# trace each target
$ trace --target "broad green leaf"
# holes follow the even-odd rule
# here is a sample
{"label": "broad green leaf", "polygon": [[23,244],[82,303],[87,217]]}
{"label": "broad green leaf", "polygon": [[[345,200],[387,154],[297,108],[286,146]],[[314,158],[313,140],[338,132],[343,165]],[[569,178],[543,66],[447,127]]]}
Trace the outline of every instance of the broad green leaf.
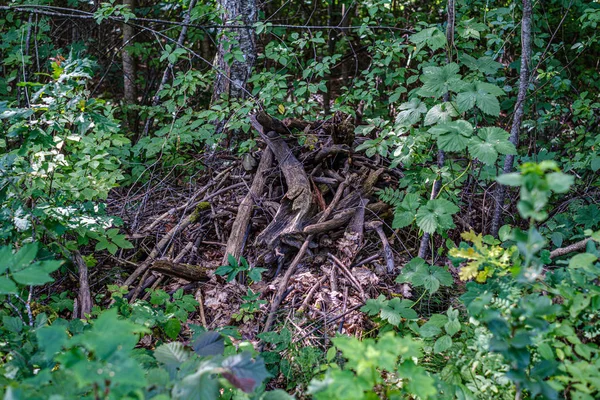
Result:
{"label": "broad green leaf", "polygon": [[451,216],[459,211],[458,207],[449,201],[444,199],[434,199],[436,200],[431,200],[425,205],[419,208],[416,217],[417,224],[424,232],[433,233],[439,229],[449,229],[455,227]]}
{"label": "broad green leaf", "polygon": [[452,118],[458,116],[456,109],[456,105],[450,102],[446,102],[444,103],[438,104],[431,108],[426,114],[424,122],[425,126],[427,126],[439,123],[450,122]]}
{"label": "broad green leaf", "polygon": [[413,125],[419,123],[421,119],[421,115],[427,112],[427,107],[420,99],[414,98],[408,102],[402,103],[399,107],[400,112],[398,114],[396,118],[396,123],[404,126],[408,126]]}
{"label": "broad green leaf", "polygon": [[154,358],[159,362],[164,365],[171,376],[175,376],[178,367],[183,363],[189,359],[190,353],[181,342],[172,342],[171,343],[161,344],[154,352]]}
{"label": "broad green leaf", "polygon": [[46,326],[36,331],[36,335],[40,349],[45,353],[48,360],[56,353],[59,352],[69,339],[65,327],[55,323],[50,326]]}
{"label": "broad green leaf", "polygon": [[586,269],[592,266],[594,262],[598,259],[595,255],[588,253],[582,253],[576,255],[570,259],[569,264],[569,268],[579,269],[577,268]]}
{"label": "broad green leaf", "polygon": [[447,41],[445,34],[441,30],[436,27],[431,27],[423,30],[410,36],[410,41],[415,44],[420,48],[424,47],[426,45],[432,50],[434,51],[443,47],[446,45]]}
{"label": "broad green leaf", "polygon": [[25,285],[42,285],[54,281],[50,274],[59,268],[62,262],[60,261],[44,261],[42,262],[37,262],[19,271],[12,274],[13,279],[18,283]]}
{"label": "broad green leaf", "polygon": [[423,74],[419,77],[423,85],[419,91],[420,96],[433,97],[437,98],[450,91],[456,91],[457,86],[461,81],[461,77],[458,73],[459,67],[457,63],[451,63],[442,67],[427,67],[423,69]]}
{"label": "broad green leaf", "polygon": [[242,352],[244,353],[234,355],[227,358],[222,362],[222,367],[229,371],[222,374],[231,384],[247,393],[251,392],[267,378],[270,376],[265,367],[264,361],[261,358],[254,360],[249,352]]}
{"label": "broad green leaf", "polygon": [[485,127],[478,130],[478,137],[473,137],[469,144],[469,151],[471,155],[488,165],[493,165],[496,161],[499,154],[516,154],[516,150],[513,144],[508,141],[509,133],[498,127]]}
{"label": "broad green leaf", "polygon": [[451,348],[452,346],[452,338],[448,335],[444,335],[437,339],[434,345],[434,352],[437,353],[441,353]]}
{"label": "broad green leaf", "polygon": [[9,258],[5,261],[10,262],[9,266],[10,270],[14,273],[23,269],[29,266],[33,261],[38,251],[38,243],[34,242],[25,245]]}
{"label": "broad green leaf", "polygon": [[417,210],[421,203],[421,199],[419,195],[412,193],[407,193],[400,204],[396,208],[394,214],[394,219],[392,223],[393,229],[398,229],[403,228],[413,223],[415,216]]}
{"label": "broad green leaf", "polygon": [[18,290],[16,284],[9,278],[4,276],[0,276],[0,294],[14,294],[18,292]]}
{"label": "broad green leaf", "polygon": [[217,380],[212,377],[215,368],[208,362],[200,363],[199,369],[194,373],[187,376],[175,384],[172,390],[171,395],[173,399],[192,400],[213,400],[219,398],[219,385]]}
{"label": "broad green leaf", "polygon": [[498,63],[488,56],[484,56],[477,59],[467,54],[461,54],[459,58],[461,62],[465,65],[470,69],[475,71],[479,71],[486,75],[492,75],[496,73],[498,69],[502,68],[502,64]]}
{"label": "broad green leaf", "polygon": [[2,246],[4,247],[0,247],[0,274],[2,274],[14,263],[12,250],[11,247],[7,246]]}
{"label": "broad green leaf", "polygon": [[452,152],[462,151],[466,148],[473,133],[473,127],[468,121],[461,120],[460,120],[439,124],[429,129],[429,131],[432,135],[437,136],[437,141],[438,147],[442,150]]}
{"label": "broad green leaf", "polygon": [[568,175],[561,172],[553,172],[546,175],[546,180],[550,189],[556,193],[564,193],[568,192],[569,188],[574,184],[574,178],[572,175]]}
{"label": "broad green leaf", "polygon": [[200,356],[211,356],[222,355],[224,351],[224,337],[220,333],[216,332],[204,332],[197,337],[192,344],[193,351]]}
{"label": "broad green leaf", "polygon": [[[288,393],[283,390],[279,389],[275,389],[277,390],[272,390],[265,393],[260,397],[260,400],[293,400],[294,398],[288,394]],[[333,346],[332,349],[334,349]]]}
{"label": "broad green leaf", "polygon": [[398,326],[403,318],[412,320],[413,319],[417,319],[418,317],[417,313],[411,308],[412,302],[404,299],[394,298],[381,307],[381,318],[388,321],[391,325]]}
{"label": "broad green leaf", "polygon": [[503,185],[512,186],[519,186],[523,183],[523,179],[520,173],[507,173],[509,174],[504,174],[497,177],[496,180],[499,183]]}
{"label": "broad green leaf", "polygon": [[461,327],[459,320],[455,318],[456,319],[449,319],[449,321],[445,324],[444,329],[445,327],[446,332],[449,336],[453,336],[455,334],[460,331]]}
{"label": "broad green leaf", "polygon": [[456,100],[458,111],[462,113],[471,109],[476,105],[483,113],[494,116],[498,116],[500,112],[500,104],[496,97],[505,93],[502,90],[496,86],[491,84],[477,81],[477,82],[462,85],[460,92],[457,96]]}
{"label": "broad green leaf", "polygon": [[166,323],[164,327],[164,331],[167,336],[173,340],[175,340],[178,336],[181,330],[181,322],[176,318],[170,318]]}
{"label": "broad green leaf", "polygon": [[593,172],[598,172],[596,171],[600,170],[600,156],[596,155],[597,156],[592,157],[590,167],[591,168]]}

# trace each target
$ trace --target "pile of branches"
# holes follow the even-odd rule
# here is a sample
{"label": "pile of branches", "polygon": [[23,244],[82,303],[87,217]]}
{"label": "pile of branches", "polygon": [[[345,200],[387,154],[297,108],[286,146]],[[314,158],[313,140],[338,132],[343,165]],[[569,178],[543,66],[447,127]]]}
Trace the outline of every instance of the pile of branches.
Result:
{"label": "pile of branches", "polygon": [[[383,159],[374,161],[353,153],[354,127],[349,117],[340,114],[325,122],[280,121],[260,112],[251,118],[253,127],[260,133],[264,148],[253,155],[248,154],[241,159],[218,160],[194,193],[183,202],[165,209],[165,201],[159,213],[156,208],[124,218],[131,229],[129,239],[137,241],[137,252],[121,262],[134,268],[123,284],[131,289],[127,297],[131,302],[143,295],[145,288],[156,288],[167,277],[185,281],[184,287],[208,291],[205,285],[220,286],[218,291],[224,291],[224,279],[213,274],[217,266],[228,263],[228,256],[245,257],[252,265],[267,268],[265,282],[259,289],[267,302],[260,330],[269,331],[283,305],[312,319],[322,319],[326,314],[328,322],[337,322],[349,332],[359,314],[355,311],[354,322],[346,317],[359,308],[365,300],[385,290],[398,292],[407,289],[393,283],[394,272],[411,256],[408,249],[417,247],[418,243],[404,243],[387,225],[392,215],[391,206],[377,199],[376,190],[395,184],[402,176],[398,170],[386,168]],[[305,145],[298,145],[297,132],[301,132]],[[201,310],[203,321],[206,325],[205,312]]]}

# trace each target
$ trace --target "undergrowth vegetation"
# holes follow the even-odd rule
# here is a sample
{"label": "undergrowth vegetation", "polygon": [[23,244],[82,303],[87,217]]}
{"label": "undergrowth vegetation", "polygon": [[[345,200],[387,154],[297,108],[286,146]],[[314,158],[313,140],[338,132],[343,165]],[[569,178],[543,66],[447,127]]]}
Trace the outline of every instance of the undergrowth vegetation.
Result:
{"label": "undergrowth vegetation", "polygon": [[[452,399],[600,399],[600,246],[600,2],[592,0],[504,1],[278,1],[258,5],[254,23],[227,20],[227,5],[257,4],[247,0],[134,2],[12,1],[0,8],[0,393],[7,399]],[[302,196],[289,188],[307,169],[311,217],[303,221],[293,202],[295,230],[280,229],[278,239],[263,239],[285,205]],[[294,173],[265,173],[268,190],[256,189],[250,176],[269,170],[277,145],[269,131],[282,134],[296,163]],[[255,61],[243,83],[227,76],[249,60],[241,31],[252,33]],[[213,88],[224,76],[244,93],[237,96]],[[253,209],[241,229],[233,221],[246,207]],[[329,231],[306,231],[324,222],[342,221]],[[229,237],[239,239],[238,254],[227,253]],[[344,209],[336,203],[355,194],[357,203]],[[137,73],[127,78],[127,58],[133,59]],[[360,178],[377,175],[363,193]],[[219,203],[215,199],[234,189],[239,191]],[[136,93],[134,101],[125,97],[130,84]],[[331,243],[343,243],[337,258]],[[127,39],[125,25],[137,32]]]}

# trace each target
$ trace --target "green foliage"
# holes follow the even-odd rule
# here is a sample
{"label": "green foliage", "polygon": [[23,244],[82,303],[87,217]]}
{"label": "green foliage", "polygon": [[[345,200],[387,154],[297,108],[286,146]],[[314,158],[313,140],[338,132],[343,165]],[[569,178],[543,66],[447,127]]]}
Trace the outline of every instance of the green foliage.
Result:
{"label": "green foliage", "polygon": [[259,292],[255,293],[250,289],[248,289],[247,294],[242,297],[243,302],[240,306],[240,310],[232,315],[232,318],[236,321],[246,322],[254,320],[255,316],[260,310],[260,306],[267,303],[267,301],[259,298],[262,294]]}
{"label": "green foliage", "polygon": [[51,325],[46,325],[43,319],[38,320],[33,329],[25,328],[14,320],[4,317],[5,329],[9,332],[7,338],[13,343],[23,340],[25,347],[13,347],[1,368],[5,372],[2,383],[6,396],[14,398],[46,398],[51,394],[74,398],[97,398],[100,392],[104,398],[119,399],[134,396],[145,398],[150,397],[216,399],[219,392],[232,393],[239,389],[248,393],[255,391],[268,376],[263,361],[247,352],[224,356],[224,338],[216,332],[206,332],[196,337],[189,348],[180,342],[171,342],[160,345],[153,351],[141,351],[134,348],[142,335],[149,333],[148,329],[118,316],[115,308],[102,313],[92,324],[85,325],[79,320],[69,321],[58,319]]}
{"label": "green foliage", "polygon": [[262,279],[262,274],[266,269],[258,267],[251,267],[246,259],[242,255],[240,258],[239,263],[237,259],[230,254],[228,256],[228,264],[219,267],[215,272],[216,275],[223,276],[227,276],[226,280],[229,282],[233,280],[240,274],[247,274],[248,279],[252,282],[260,282]]}
{"label": "green foliage", "polygon": [[402,273],[397,277],[396,282],[403,283],[409,283],[414,287],[422,287],[432,294],[436,293],[439,290],[440,286],[451,286],[454,282],[452,275],[448,271],[441,267],[429,265],[426,261],[420,258],[414,258],[402,268]]}
{"label": "green foliage", "polygon": [[18,285],[31,286],[38,286],[53,281],[50,274],[59,268],[62,262],[54,260],[35,261],[38,251],[38,243],[30,243],[25,245],[17,251],[13,252],[13,250],[10,246],[0,247],[0,275],[0,295],[15,295],[19,293]]}
{"label": "green foliage", "polygon": [[423,399],[435,398],[437,392],[434,379],[429,376],[424,369],[416,364],[414,360],[421,356],[420,344],[409,337],[399,337],[390,332],[377,340],[371,339],[360,340],[350,337],[338,337],[332,340],[346,361],[341,368],[333,364],[322,380],[313,380],[309,387],[309,393],[313,395],[315,399],[365,399],[411,395],[416,395]]}

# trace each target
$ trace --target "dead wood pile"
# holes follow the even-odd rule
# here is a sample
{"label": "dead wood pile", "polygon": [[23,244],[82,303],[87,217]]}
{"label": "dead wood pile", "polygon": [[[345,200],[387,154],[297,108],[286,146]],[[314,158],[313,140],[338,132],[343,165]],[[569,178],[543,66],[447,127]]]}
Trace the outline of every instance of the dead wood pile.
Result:
{"label": "dead wood pile", "polygon": [[[402,173],[388,167],[383,159],[371,160],[353,152],[354,130],[348,119],[339,115],[326,122],[277,121],[263,113],[251,118],[253,126],[260,134],[263,149],[240,159],[233,157],[213,158],[200,178],[183,194],[172,188],[162,199],[142,193],[127,197],[127,204],[122,204],[123,217],[130,231],[129,239],[136,242],[136,254],[117,259],[131,271],[123,283],[130,288],[129,301],[145,296],[145,289],[161,287],[194,289],[201,304],[201,322],[210,328],[228,323],[248,289],[243,280],[228,283],[214,274],[215,268],[227,262],[227,255],[246,258],[252,266],[267,268],[262,281],[251,285],[252,290],[261,292],[266,303],[259,325],[255,321],[246,332],[249,336],[272,329],[275,321],[294,324],[299,334],[309,338],[313,332],[305,323],[321,321],[326,328],[353,333],[363,323],[361,314],[355,311],[370,297],[375,297],[383,291],[401,293],[407,288],[392,282],[398,271],[417,244],[404,242],[389,227],[392,211],[388,205],[378,200],[377,190],[397,183]],[[298,145],[300,136],[304,145]]]}

